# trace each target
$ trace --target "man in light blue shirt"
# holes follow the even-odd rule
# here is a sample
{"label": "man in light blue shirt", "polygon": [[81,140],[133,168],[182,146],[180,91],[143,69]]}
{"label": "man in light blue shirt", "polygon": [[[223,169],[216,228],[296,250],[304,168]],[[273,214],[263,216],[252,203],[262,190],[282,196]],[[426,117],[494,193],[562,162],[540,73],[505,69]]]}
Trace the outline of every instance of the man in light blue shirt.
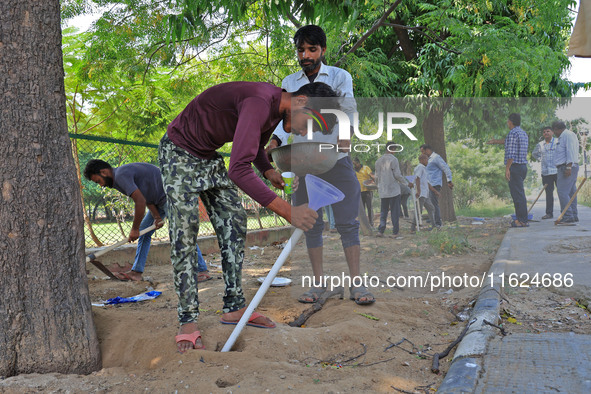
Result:
{"label": "man in light blue shirt", "polygon": [[[339,233],[350,273],[351,281],[360,276],[360,254],[359,223],[357,219],[361,197],[360,186],[351,160],[347,152],[350,148],[350,139],[340,140],[338,126],[334,127],[331,134],[313,133],[313,141],[333,144],[339,147],[338,161],[332,169],[318,176],[338,188],[345,196],[344,200],[332,205],[336,229]],[[341,98],[340,109],[348,115],[352,125],[356,106],[353,96],[353,85],[351,75],[345,70],[323,64],[326,47],[326,36],[322,28],[313,24],[298,29],[294,36],[294,42],[301,70],[284,78],[282,82],[282,88],[289,92],[297,91],[301,86],[314,82],[322,82],[328,84]],[[326,290],[323,281],[323,244],[322,233],[324,224],[320,210],[315,226],[305,233],[307,246],[314,276],[314,285],[297,300],[304,303],[315,303]],[[364,286],[350,287],[351,298],[358,304],[370,304],[376,301],[374,297]],[[288,143],[288,135],[284,132],[282,123],[278,124],[267,150]],[[294,203],[298,205],[307,203],[306,184],[304,177],[294,194]],[[293,143],[297,143],[309,141],[308,136],[293,136]]]}
{"label": "man in light blue shirt", "polygon": [[442,186],[442,175],[445,174],[449,188],[453,190],[452,175],[451,170],[443,158],[432,150],[432,147],[428,144],[423,144],[420,148],[421,153],[429,157],[426,169],[429,184],[430,186],[429,197],[434,207],[434,217],[435,221],[434,226],[439,229],[442,225],[442,223],[438,199],[439,199]]}
{"label": "man in light blue shirt", "polygon": [[577,200],[576,196],[567,210],[564,213],[565,207],[576,192],[576,183],[579,167],[578,163],[579,159],[579,143],[577,135],[571,131],[567,129],[565,123],[561,121],[555,121],[552,125],[552,129],[554,133],[558,138],[554,160],[557,170],[557,191],[561,208],[561,212],[564,212],[563,217],[559,223],[574,223],[579,221],[578,217]]}
{"label": "man in light blue shirt", "polygon": [[532,153],[533,158],[541,161],[542,173],[542,184],[546,186],[545,190],[546,204],[546,213],[541,219],[548,219],[553,218],[553,211],[554,199],[553,194],[557,178],[557,169],[554,164],[554,156],[557,144],[557,138],[554,138],[552,128],[549,126],[543,128],[543,137],[544,139],[537,144]]}

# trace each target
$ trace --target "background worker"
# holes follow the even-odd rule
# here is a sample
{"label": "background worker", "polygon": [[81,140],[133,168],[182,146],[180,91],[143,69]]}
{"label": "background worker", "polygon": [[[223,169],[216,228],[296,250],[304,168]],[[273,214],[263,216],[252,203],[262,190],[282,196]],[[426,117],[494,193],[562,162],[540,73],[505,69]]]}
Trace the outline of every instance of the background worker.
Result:
{"label": "background worker", "polygon": [[[341,130],[334,128],[331,133],[325,134],[315,133],[312,141],[330,143],[339,146],[340,150],[337,163],[331,170],[318,176],[336,187],[346,196],[341,202],[332,205],[336,228],[341,237],[341,242],[349,270],[352,279],[361,275],[360,266],[360,248],[358,215],[360,202],[360,189],[352,162],[346,150],[350,147],[350,139],[340,140],[338,137]],[[282,88],[292,91],[313,82],[324,82],[341,95],[341,110],[347,114],[351,121],[356,110],[356,104],[353,98],[353,85],[351,75],[343,69],[325,65],[323,61],[326,50],[326,34],[320,26],[308,25],[298,29],[294,36],[294,43],[301,70],[284,78],[282,82]],[[324,276],[323,265],[323,245],[322,232],[324,225],[321,213],[313,229],[305,233],[308,252],[316,284],[321,283]],[[350,288],[350,298],[359,304],[370,304],[376,301],[374,297],[364,286]],[[326,291],[326,287],[312,287],[297,299],[303,303],[314,303]],[[279,125],[275,132],[268,149],[287,143],[287,135]],[[298,205],[307,202],[306,185],[304,177],[294,195],[294,200]],[[306,142],[307,138],[300,136],[294,136],[293,143]]]}
{"label": "background worker", "polygon": [[375,177],[381,202],[380,222],[377,237],[383,237],[386,228],[388,213],[391,212],[391,216],[393,228],[393,237],[397,238],[399,233],[399,223],[401,207],[401,191],[400,184],[409,182],[402,175],[400,169],[398,160],[389,149],[392,146],[398,145],[392,141],[386,143],[384,154],[376,161],[375,166],[376,173]]}
{"label": "background worker", "polygon": [[[157,229],[163,227],[163,220],[166,216],[166,197],[162,184],[160,169],[154,165],[146,163],[131,163],[115,168],[103,160],[93,159],[88,162],[84,170],[84,176],[102,187],[114,188],[123,194],[132,198],[134,202],[134,218],[131,231],[128,238],[129,242],[138,241],[134,263],[130,271],[126,272],[114,272],[115,276],[122,280],[141,281],[151,243],[151,238],[155,231],[155,229],[139,237],[140,232],[155,223]],[[208,272],[207,265],[197,245],[196,250],[199,257],[198,262],[198,278],[199,282],[212,279]]]}
{"label": "background worker", "polygon": [[441,228],[442,223],[439,205],[439,199],[443,182],[442,179],[445,173],[449,189],[453,189],[452,174],[451,169],[442,157],[433,151],[432,147],[428,144],[422,144],[420,148],[421,153],[429,157],[426,167],[426,171],[430,188],[429,197],[434,208],[435,228]]}
{"label": "background worker", "polygon": [[414,207],[419,210],[417,215],[413,216],[413,220],[411,226],[411,232],[415,232],[418,225],[416,222],[418,216],[422,214],[422,206],[426,208],[431,225],[431,229],[435,227],[434,211],[434,207],[429,197],[429,186],[426,171],[426,166],[428,163],[428,157],[424,153],[418,156],[419,164],[414,168],[415,184],[415,195],[419,202],[418,207]]}
{"label": "background worker", "polygon": [[551,126],[543,127],[543,140],[537,144],[532,153],[533,158],[541,161],[542,185],[547,185],[545,189],[546,207],[546,212],[542,219],[548,219],[553,218],[553,214],[554,198],[553,194],[557,180],[557,169],[554,163],[554,157],[557,145]]}
{"label": "background worker", "polygon": [[371,227],[373,227],[373,214],[372,203],[373,195],[372,191],[367,188],[364,184],[364,182],[369,181],[374,181],[375,177],[373,172],[370,167],[366,165],[362,165],[358,157],[353,158],[353,164],[358,181],[359,181],[361,193],[361,200],[364,207],[367,211],[368,220]]}
{"label": "background worker", "polygon": [[565,123],[561,121],[555,121],[552,125],[553,132],[558,137],[557,146],[554,159],[557,170],[557,191],[560,203],[561,212],[565,211],[566,206],[572,197],[575,196],[571,204],[562,217],[560,223],[575,223],[579,221],[578,217],[577,198],[575,194],[577,189],[576,184],[579,168],[579,141],[577,135],[571,131],[567,129]]}
{"label": "background worker", "polygon": [[516,113],[512,113],[508,116],[507,125],[510,131],[505,139],[494,139],[487,142],[490,144],[500,144],[505,146],[505,154],[504,158],[505,168],[505,177],[508,182],[515,209],[515,213],[516,219],[511,221],[511,227],[519,227],[517,228],[529,227],[528,220],[528,210],[524,187],[524,183],[527,173],[528,134],[521,128],[521,115]]}

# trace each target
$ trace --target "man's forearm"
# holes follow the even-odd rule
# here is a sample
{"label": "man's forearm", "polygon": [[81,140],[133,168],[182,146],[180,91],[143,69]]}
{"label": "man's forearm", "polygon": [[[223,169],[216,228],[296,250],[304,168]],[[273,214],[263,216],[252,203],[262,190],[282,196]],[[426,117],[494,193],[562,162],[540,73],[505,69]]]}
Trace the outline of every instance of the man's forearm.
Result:
{"label": "man's forearm", "polygon": [[291,212],[292,206],[287,202],[279,197],[277,197],[265,208],[267,208],[284,218],[291,223]]}
{"label": "man's forearm", "polygon": [[132,225],[132,229],[139,230],[140,225],[143,219],[145,213],[146,205],[144,201],[144,203],[140,202],[136,202],[135,206],[134,219]]}
{"label": "man's forearm", "polygon": [[513,159],[511,158],[507,160],[506,166],[506,170],[509,170],[513,162]]}

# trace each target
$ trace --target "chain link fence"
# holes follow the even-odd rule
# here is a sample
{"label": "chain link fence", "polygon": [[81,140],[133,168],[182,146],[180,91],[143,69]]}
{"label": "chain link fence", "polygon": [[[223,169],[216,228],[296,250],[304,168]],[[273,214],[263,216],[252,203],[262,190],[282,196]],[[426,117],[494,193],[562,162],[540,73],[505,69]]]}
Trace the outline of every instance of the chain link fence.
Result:
{"label": "chain link fence", "polygon": [[[141,162],[150,163],[158,166],[158,146],[153,144],[113,139],[104,137],[75,134],[70,134],[71,141],[79,177],[83,202],[85,226],[85,247],[92,247],[103,246],[115,243],[127,237],[131,229],[134,213],[134,205],[133,200],[114,189],[102,188],[93,182],[84,178],[83,171],[88,161],[92,159],[102,159],[115,168],[128,163]],[[239,191],[243,205],[248,215],[248,229],[252,230],[290,225],[285,220],[257,203],[247,195]],[[200,201],[200,236],[213,235],[214,231],[204,206]],[[163,227],[155,232],[152,239],[162,241],[168,241],[168,223]],[[223,154],[227,167],[229,163],[229,154]]]}

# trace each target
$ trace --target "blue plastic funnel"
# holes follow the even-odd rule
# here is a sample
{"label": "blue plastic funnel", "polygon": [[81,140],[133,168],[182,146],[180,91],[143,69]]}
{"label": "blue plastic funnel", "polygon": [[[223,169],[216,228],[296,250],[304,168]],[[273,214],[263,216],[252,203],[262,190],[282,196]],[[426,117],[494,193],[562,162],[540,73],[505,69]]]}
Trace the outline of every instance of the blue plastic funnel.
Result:
{"label": "blue plastic funnel", "polygon": [[308,206],[310,209],[317,210],[321,208],[338,202],[343,200],[345,196],[339,189],[329,183],[318,177],[310,174],[308,174],[305,179],[306,179],[307,192],[309,201]]}

